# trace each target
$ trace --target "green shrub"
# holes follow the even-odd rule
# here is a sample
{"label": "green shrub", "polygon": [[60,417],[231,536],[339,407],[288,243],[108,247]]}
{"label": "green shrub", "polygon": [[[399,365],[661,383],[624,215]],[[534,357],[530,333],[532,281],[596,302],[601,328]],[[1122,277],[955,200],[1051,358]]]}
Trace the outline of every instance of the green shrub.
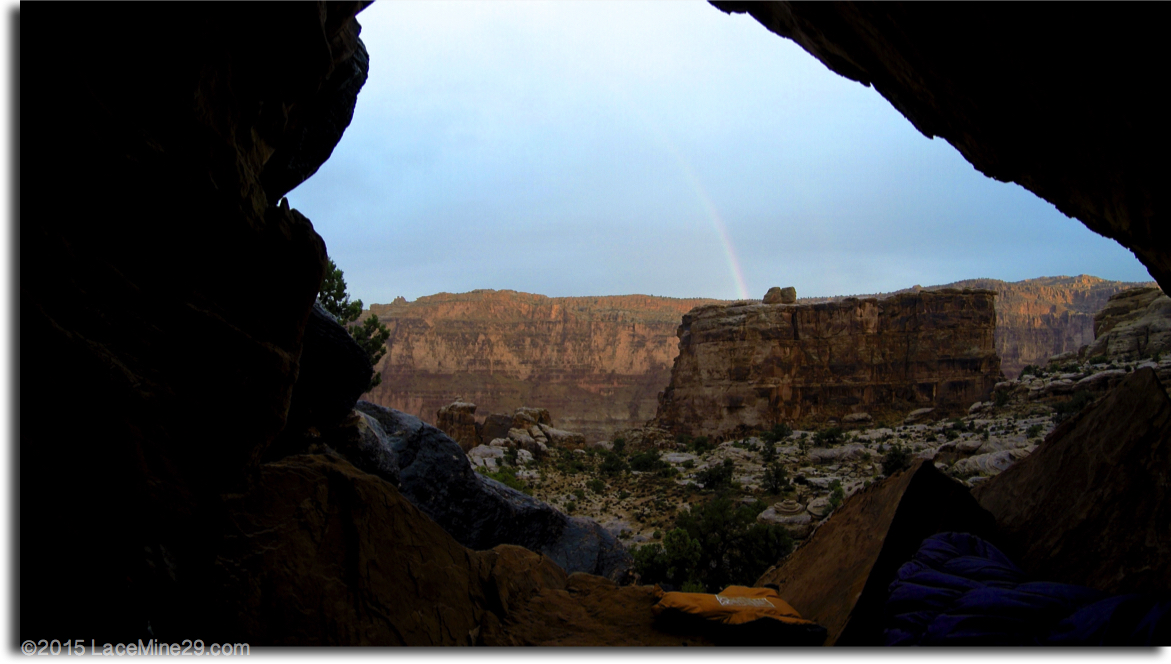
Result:
{"label": "green shrub", "polygon": [[606,487],[605,483],[601,480],[595,478],[587,482],[587,488],[593,492],[599,494],[604,494]]}
{"label": "green shrub", "polygon": [[911,463],[911,456],[910,451],[899,445],[892,445],[883,458],[881,463],[882,467],[882,475],[888,477],[899,471],[910,467]]}
{"label": "green shrub", "polygon": [[606,451],[603,455],[603,460],[598,467],[598,472],[604,475],[611,476],[621,474],[628,470],[628,465],[622,458],[612,452]]}
{"label": "green shrub", "polygon": [[1054,406],[1054,420],[1059,423],[1062,422],[1079,413],[1090,403],[1094,400],[1093,396],[1088,392],[1083,390],[1075,393],[1070,400]]}
{"label": "green shrub", "polygon": [[831,491],[830,498],[830,503],[831,509],[836,509],[841,504],[845,497],[844,490],[839,480],[834,480],[830,486]]}
{"label": "green shrub", "polygon": [[481,466],[476,471],[509,487],[523,492],[528,495],[532,495],[532,489],[522,480],[516,477],[514,468],[504,467],[495,472],[490,472],[486,468]]}
{"label": "green shrub", "polygon": [[1009,403],[1010,399],[1009,393],[1005,390],[999,390],[994,393],[994,402],[996,407],[1003,407]]}
{"label": "green shrub", "polygon": [[696,474],[696,481],[704,485],[705,490],[716,490],[726,488],[731,486],[734,464],[731,459],[726,459],[722,465],[710,467]]}
{"label": "green shrub", "polygon": [[681,465],[686,469],[693,469],[695,466],[694,460],[688,459],[683,461]]}
{"label": "green shrub", "polygon": [[577,507],[575,501],[570,501],[565,504],[565,511],[567,514],[575,511]]}
{"label": "green shrub", "polygon": [[573,491],[573,495],[574,494],[578,500],[585,500],[585,493],[583,489],[579,488]]}
{"label": "green shrub", "polygon": [[629,492],[628,492],[624,490],[618,494],[618,499],[619,501],[626,500],[630,496]]}
{"label": "green shrub", "polygon": [[952,428],[944,429],[944,434],[945,438],[949,441],[955,440],[959,437],[959,433],[956,429]]}
{"label": "green shrub", "polygon": [[779,493],[790,486],[785,468],[781,464],[775,463],[766,466],[763,476],[763,484],[765,489],[771,493]]}
{"label": "green shrub", "polygon": [[788,424],[782,423],[774,424],[770,430],[763,433],[760,437],[767,443],[775,443],[787,438],[792,434],[793,430]]}
{"label": "green shrub", "polygon": [[506,464],[512,466],[518,466],[518,452],[517,448],[511,447],[507,447],[504,452],[503,459]]}
{"label": "green shrub", "polygon": [[816,433],[814,439],[815,444],[825,447],[831,447],[842,443],[844,439],[844,431],[839,427],[833,427]]}
{"label": "green shrub", "polygon": [[1034,424],[1027,429],[1026,434],[1027,438],[1034,438],[1039,436],[1043,430],[1042,425],[1038,424]]}
{"label": "green shrub", "polygon": [[689,450],[697,454],[702,454],[713,449],[714,449],[714,444],[710,444],[708,436],[699,436],[691,439],[688,445]]}
{"label": "green shrub", "polygon": [[633,549],[635,566],[644,583],[667,583],[683,591],[700,592],[716,592],[731,584],[750,585],[770,566],[775,564],[792,550],[793,542],[784,527],[757,524],[754,519],[765,506],[761,503],[736,507],[728,497],[720,496],[677,516],[675,528],[664,535],[662,544],[654,543]]}
{"label": "green shrub", "polygon": [[1087,360],[1087,364],[1107,364],[1109,361],[1106,355],[1099,355],[1090,358]]}
{"label": "green shrub", "polygon": [[642,472],[651,472],[669,467],[669,464],[661,460],[659,452],[652,450],[638,453],[632,456],[629,461],[629,466],[631,470]]}
{"label": "green shrub", "polygon": [[1025,366],[1021,371],[1018,378],[1023,378],[1028,375],[1043,376],[1043,370],[1038,366],[1030,364]]}
{"label": "green shrub", "polygon": [[626,445],[626,441],[622,438],[615,438],[612,443],[612,451],[618,455],[624,454]]}

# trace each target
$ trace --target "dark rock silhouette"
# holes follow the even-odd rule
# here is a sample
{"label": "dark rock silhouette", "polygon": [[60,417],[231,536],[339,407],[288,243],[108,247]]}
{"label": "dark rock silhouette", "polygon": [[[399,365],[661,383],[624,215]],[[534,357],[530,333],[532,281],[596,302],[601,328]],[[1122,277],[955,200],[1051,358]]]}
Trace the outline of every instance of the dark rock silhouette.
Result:
{"label": "dark rock silhouette", "polygon": [[594,521],[578,517],[570,517],[542,502],[475,472],[460,446],[441,431],[410,415],[361,400],[356,407],[380,423],[400,464],[400,491],[414,504],[465,546],[479,550],[502,544],[514,544],[543,553],[569,572],[585,572],[618,579],[630,568],[631,560],[621,543]]}
{"label": "dark rock silhouette", "polygon": [[1110,593],[1171,591],[1171,497],[1166,479],[1171,475],[1171,402],[1152,368],[1137,369],[1097,403],[1055,429],[1033,453],[1004,472],[972,490],[981,505],[995,516],[1002,535],[1002,548],[1028,572],[1038,578],[1092,587]]}
{"label": "dark rock silhouette", "polygon": [[1131,249],[1165,291],[1171,290],[1171,226],[1167,222],[1166,186],[1159,166],[1169,151],[1161,95],[1147,83],[1152,72],[1167,61],[1155,8],[1138,4],[1104,11],[1089,5],[1064,6],[1058,11],[990,12],[981,7],[918,4],[745,2],[716,0],[711,3],[725,12],[747,12],[769,30],[796,43],[836,73],[876,89],[926,137],[943,137],[982,173],[996,180],[1018,183],[1097,232]]}

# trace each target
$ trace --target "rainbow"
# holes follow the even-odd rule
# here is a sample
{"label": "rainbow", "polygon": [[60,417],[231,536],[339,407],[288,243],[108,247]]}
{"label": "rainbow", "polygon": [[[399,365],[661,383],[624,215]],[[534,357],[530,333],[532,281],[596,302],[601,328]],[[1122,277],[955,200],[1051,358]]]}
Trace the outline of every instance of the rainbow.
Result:
{"label": "rainbow", "polygon": [[622,90],[606,81],[590,76],[602,89],[609,89],[628,111],[641,120],[642,124],[654,135],[660,145],[670,153],[678,164],[695,193],[705,213],[712,224],[722,245],[739,299],[749,299],[748,290],[741,265],[725,224],[709,195],[696,175],[691,165],[676,146],[650,117]]}
{"label": "rainbow", "polygon": [[703,208],[715,229],[721,241],[735,284],[740,299],[749,299],[748,291],[740,262],[723,220],[707,192],[689,164],[671,144],[667,143],[669,149],[675,157],[691,184]]}

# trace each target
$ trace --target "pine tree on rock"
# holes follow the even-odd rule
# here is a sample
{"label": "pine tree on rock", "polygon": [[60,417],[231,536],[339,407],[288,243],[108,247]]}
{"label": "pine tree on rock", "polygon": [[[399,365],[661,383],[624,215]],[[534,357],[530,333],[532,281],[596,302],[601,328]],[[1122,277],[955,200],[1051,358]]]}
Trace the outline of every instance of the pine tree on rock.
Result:
{"label": "pine tree on rock", "polygon": [[[345,327],[358,344],[366,353],[373,366],[387,353],[385,342],[390,336],[389,330],[373,313],[361,324],[355,325],[348,324],[359,319],[363,310],[363,304],[361,300],[350,301],[343,271],[329,258],[326,272],[319,290],[317,301]],[[381,374],[376,371],[373,375],[367,391],[381,383]]]}

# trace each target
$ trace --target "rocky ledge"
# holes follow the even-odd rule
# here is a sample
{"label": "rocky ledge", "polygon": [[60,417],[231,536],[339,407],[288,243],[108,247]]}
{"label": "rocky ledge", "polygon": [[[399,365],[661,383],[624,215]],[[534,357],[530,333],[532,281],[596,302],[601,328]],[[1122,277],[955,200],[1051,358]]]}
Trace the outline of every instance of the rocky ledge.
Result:
{"label": "rocky ledge", "polygon": [[993,341],[995,328],[994,292],[983,290],[946,289],[897,295],[883,300],[846,298],[840,301],[814,304],[766,304],[754,302],[701,306],[688,313],[678,329],[679,351],[667,390],[662,394],[654,425],[690,435],[719,435],[760,428],[779,422],[827,420],[862,412],[908,411],[919,407],[964,406],[986,398],[1001,372]]}

